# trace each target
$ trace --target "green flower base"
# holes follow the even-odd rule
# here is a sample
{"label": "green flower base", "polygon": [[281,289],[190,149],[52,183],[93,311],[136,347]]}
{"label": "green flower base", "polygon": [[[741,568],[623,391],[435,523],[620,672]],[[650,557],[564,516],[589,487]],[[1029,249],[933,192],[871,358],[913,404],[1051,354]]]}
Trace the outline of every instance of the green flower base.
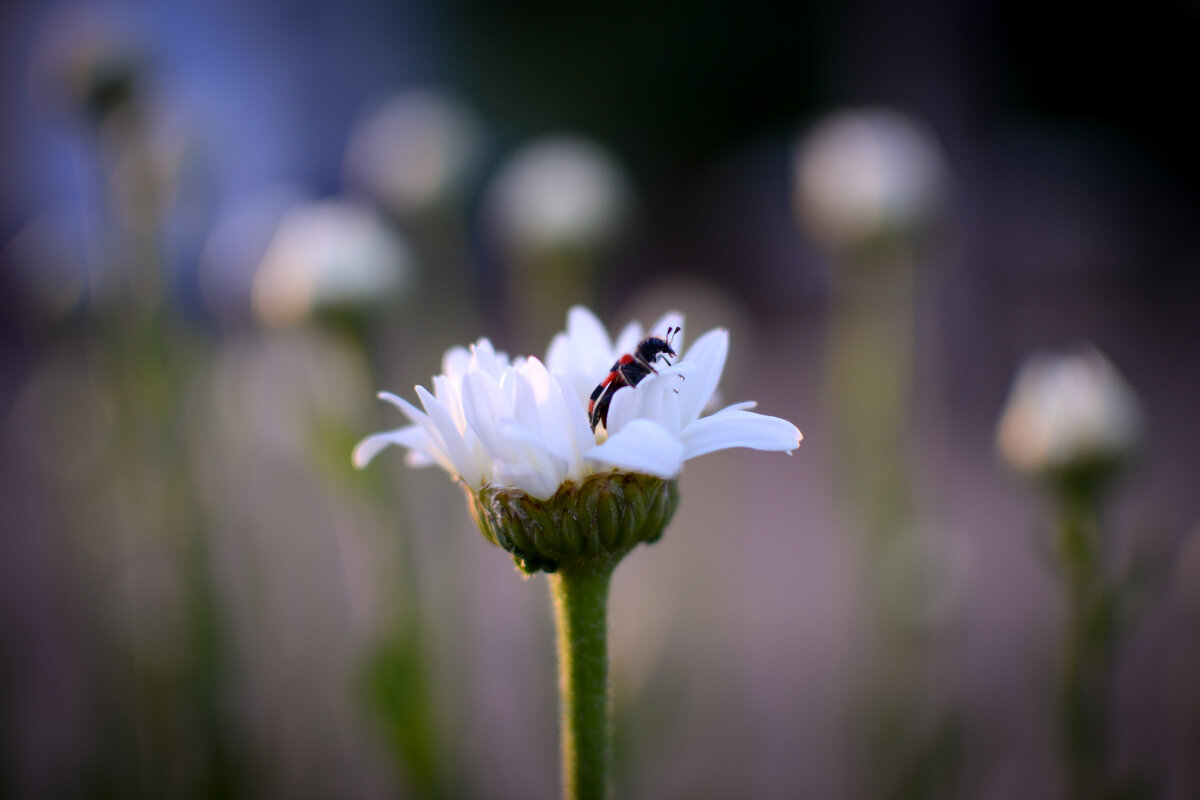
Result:
{"label": "green flower base", "polygon": [[553,574],[563,565],[603,562],[614,564],[640,543],[658,541],[678,505],[678,490],[675,482],[646,475],[613,471],[590,476],[579,483],[565,482],[550,500],[538,500],[517,489],[488,485],[476,492],[468,491],[472,513],[484,537],[493,544],[511,553],[518,567],[527,574],[543,571]]}

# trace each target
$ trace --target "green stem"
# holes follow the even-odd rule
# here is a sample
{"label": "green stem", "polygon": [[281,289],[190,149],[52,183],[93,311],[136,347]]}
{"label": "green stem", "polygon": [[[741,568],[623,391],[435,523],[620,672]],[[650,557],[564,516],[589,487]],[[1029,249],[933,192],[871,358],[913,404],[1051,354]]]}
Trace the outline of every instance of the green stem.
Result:
{"label": "green stem", "polygon": [[1105,574],[1101,540],[1095,504],[1083,498],[1069,498],[1060,505],[1059,548],[1066,579],[1068,619],[1063,658],[1061,709],[1063,742],[1069,769],[1069,797],[1081,799],[1099,796],[1106,782],[1108,712],[1107,705],[1111,651],[1114,635],[1110,592]]}
{"label": "green stem", "polygon": [[610,580],[617,559],[567,564],[549,577],[554,606],[558,643],[562,776],[563,797],[567,800],[603,800],[609,796],[610,733],[607,640],[607,599]]}

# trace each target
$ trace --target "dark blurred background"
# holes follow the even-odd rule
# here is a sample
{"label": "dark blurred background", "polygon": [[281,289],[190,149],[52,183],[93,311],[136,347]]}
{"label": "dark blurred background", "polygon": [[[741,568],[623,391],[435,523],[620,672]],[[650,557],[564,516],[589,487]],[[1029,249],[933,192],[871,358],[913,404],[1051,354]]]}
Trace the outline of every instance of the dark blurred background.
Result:
{"label": "dark blurred background", "polygon": [[[806,437],[795,456],[728,451],[687,464],[680,512],[662,542],[634,554],[616,575],[611,619],[619,797],[1062,797],[1068,789],[1056,728],[1056,675],[1066,613],[1048,538],[1050,503],[1000,464],[992,441],[1014,371],[1028,353],[1088,340],[1106,354],[1138,394],[1148,433],[1104,509],[1110,568],[1137,589],[1112,657],[1109,766],[1130,796],[1194,798],[1200,790],[1200,128],[1195,114],[1200,9],[1186,0],[1160,0],[1120,10],[1079,3],[739,3],[209,2],[199,4],[10,2],[0,20],[0,797],[554,797],[557,778],[554,654],[546,592],[474,533],[459,490],[439,472],[408,470],[394,451],[355,473],[348,454],[360,437],[402,423],[373,393],[429,383],[446,348],[488,335],[507,352],[541,354],[572,303],[586,303],[614,328],[676,308],[688,315],[688,338],[721,324],[733,334],[722,396],[795,421]],[[827,182],[803,183],[810,164]]]}

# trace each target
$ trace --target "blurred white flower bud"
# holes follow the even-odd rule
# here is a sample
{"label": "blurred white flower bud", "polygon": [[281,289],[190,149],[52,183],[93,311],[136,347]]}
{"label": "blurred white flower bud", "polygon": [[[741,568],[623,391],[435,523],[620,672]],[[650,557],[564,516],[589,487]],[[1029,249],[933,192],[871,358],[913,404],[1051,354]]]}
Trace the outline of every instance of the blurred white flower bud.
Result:
{"label": "blurred white flower bud", "polygon": [[795,207],[802,227],[825,246],[838,249],[857,245],[888,232],[915,233],[924,228],[940,210],[947,168],[934,135],[914,121],[886,108],[839,111],[818,123],[798,144],[794,152],[793,190]]}
{"label": "blurred white flower bud", "polygon": [[478,114],[466,101],[449,92],[418,88],[394,95],[367,116],[356,128],[347,147],[345,168],[350,185],[361,188],[385,208],[398,216],[422,213],[463,194],[471,177],[479,165],[484,145],[484,125]]}
{"label": "blurred white flower bud", "polygon": [[35,40],[30,67],[30,90],[33,103],[61,111],[82,113],[99,121],[133,99],[142,91],[149,60],[139,36],[110,9],[100,9],[91,4],[68,3],[49,13]]}
{"label": "blurred white flower bud", "polygon": [[1037,353],[1029,357],[1018,370],[997,429],[997,446],[1004,460],[1020,472],[1054,479],[1105,474],[1132,454],[1142,438],[1143,420],[1138,401],[1132,389],[1107,359],[1095,347],[1083,346],[1067,354]]}
{"label": "blurred white flower bud", "polygon": [[633,194],[631,183],[624,170],[608,152],[595,143],[578,137],[556,136],[541,139],[527,145],[507,160],[487,190],[485,209],[489,224],[509,246],[523,252],[540,252],[563,248],[594,248],[610,244],[625,228],[630,216]]}
{"label": "blurred white flower bud", "polygon": [[410,283],[413,271],[412,257],[406,242],[369,208],[343,201],[327,201],[296,206],[284,215],[259,265],[253,287],[253,303],[256,316],[267,324],[278,325],[293,323],[318,309],[371,306],[384,303],[396,296]]}

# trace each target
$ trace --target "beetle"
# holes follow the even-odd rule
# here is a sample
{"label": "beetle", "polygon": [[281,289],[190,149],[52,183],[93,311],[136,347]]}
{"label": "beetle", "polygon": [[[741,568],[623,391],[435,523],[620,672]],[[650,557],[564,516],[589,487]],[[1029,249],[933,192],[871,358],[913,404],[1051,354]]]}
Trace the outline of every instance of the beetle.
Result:
{"label": "beetle", "polygon": [[607,427],[607,415],[614,393],[624,386],[635,386],[648,375],[657,372],[654,365],[659,358],[670,364],[666,357],[677,357],[671,343],[674,337],[681,331],[681,327],[668,327],[665,339],[652,336],[643,339],[633,352],[622,355],[612,366],[609,372],[591,394],[588,407],[589,421],[593,432],[600,423]]}

